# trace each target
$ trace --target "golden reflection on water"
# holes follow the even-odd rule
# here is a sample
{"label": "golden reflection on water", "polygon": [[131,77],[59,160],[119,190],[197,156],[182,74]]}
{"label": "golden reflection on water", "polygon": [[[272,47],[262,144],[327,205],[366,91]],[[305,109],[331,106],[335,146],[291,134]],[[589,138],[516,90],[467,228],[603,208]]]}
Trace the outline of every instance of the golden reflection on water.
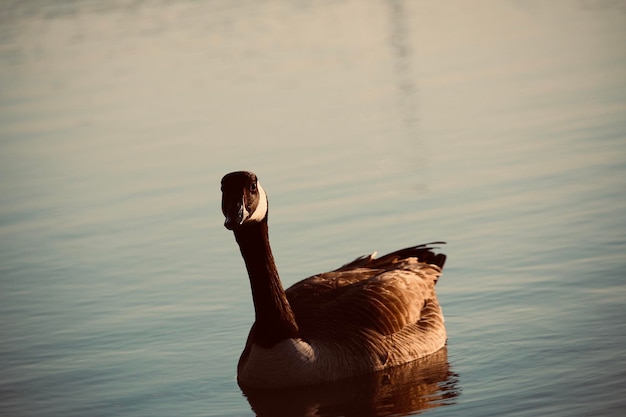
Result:
{"label": "golden reflection on water", "polygon": [[360,377],[321,385],[282,390],[242,390],[258,417],[269,416],[378,416],[415,414],[433,408],[454,404],[460,392],[458,375],[452,371],[448,362],[447,347],[437,353],[402,366]]}

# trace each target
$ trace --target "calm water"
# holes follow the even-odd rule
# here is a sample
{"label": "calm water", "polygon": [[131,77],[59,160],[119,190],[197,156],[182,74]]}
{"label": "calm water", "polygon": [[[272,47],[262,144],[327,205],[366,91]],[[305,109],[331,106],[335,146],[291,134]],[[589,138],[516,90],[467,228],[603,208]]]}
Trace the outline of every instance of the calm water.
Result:
{"label": "calm water", "polygon": [[[621,415],[626,404],[626,7],[621,1],[318,1],[24,1],[2,1],[0,12],[0,416],[173,416],[332,415],[551,416]],[[269,194],[271,237],[284,284],[336,267],[358,255],[444,239],[449,260],[438,287],[450,334],[447,352],[391,373],[313,389],[244,396],[235,382],[235,367],[253,317],[247,277],[232,235],[221,226],[219,180],[224,173],[242,168],[256,171]]]}

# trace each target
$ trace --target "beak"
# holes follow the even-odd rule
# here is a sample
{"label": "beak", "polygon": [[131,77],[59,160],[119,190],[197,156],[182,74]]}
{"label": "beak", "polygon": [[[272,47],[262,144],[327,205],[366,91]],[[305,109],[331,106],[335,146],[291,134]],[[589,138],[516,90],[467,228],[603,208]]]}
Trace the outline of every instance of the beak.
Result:
{"label": "beak", "polygon": [[231,205],[227,210],[225,214],[225,220],[224,225],[228,230],[232,230],[239,226],[244,222],[246,214],[247,214],[241,201],[235,205]]}

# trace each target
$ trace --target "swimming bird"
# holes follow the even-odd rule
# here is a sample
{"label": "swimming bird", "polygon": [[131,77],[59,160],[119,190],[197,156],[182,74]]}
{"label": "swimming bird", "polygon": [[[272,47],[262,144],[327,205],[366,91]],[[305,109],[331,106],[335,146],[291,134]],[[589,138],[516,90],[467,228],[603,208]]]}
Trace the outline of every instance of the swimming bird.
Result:
{"label": "swimming bird", "polygon": [[435,254],[431,245],[445,243],[438,242],[401,249],[376,259],[376,253],[360,257],[334,270],[309,277],[284,290],[273,258],[268,235],[268,199],[255,174],[246,170],[226,174],[221,180],[222,206],[226,228],[233,231],[248,272],[255,312],[255,319],[237,367],[237,378],[240,386],[251,388],[275,388],[301,386],[342,379],[381,370],[412,361],[434,353],[444,347],[447,338],[443,315],[434,289],[446,259],[445,254]]}

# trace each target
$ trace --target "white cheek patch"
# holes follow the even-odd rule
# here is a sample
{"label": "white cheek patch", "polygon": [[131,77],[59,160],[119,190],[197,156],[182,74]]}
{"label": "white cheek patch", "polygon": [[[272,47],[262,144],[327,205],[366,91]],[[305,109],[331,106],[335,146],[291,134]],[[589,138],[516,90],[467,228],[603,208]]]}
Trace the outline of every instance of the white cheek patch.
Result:
{"label": "white cheek patch", "polygon": [[245,203],[245,199],[242,199],[242,203],[241,201],[242,206],[241,207],[243,211],[240,224],[242,224],[248,219],[249,213],[246,208]]}
{"label": "white cheek patch", "polygon": [[[248,219],[249,221],[258,222],[263,220],[267,214],[268,205],[266,193],[259,183],[257,181],[257,188],[259,197],[259,201],[257,206],[255,210],[252,214]],[[247,218],[247,211],[244,216],[244,219]]]}

